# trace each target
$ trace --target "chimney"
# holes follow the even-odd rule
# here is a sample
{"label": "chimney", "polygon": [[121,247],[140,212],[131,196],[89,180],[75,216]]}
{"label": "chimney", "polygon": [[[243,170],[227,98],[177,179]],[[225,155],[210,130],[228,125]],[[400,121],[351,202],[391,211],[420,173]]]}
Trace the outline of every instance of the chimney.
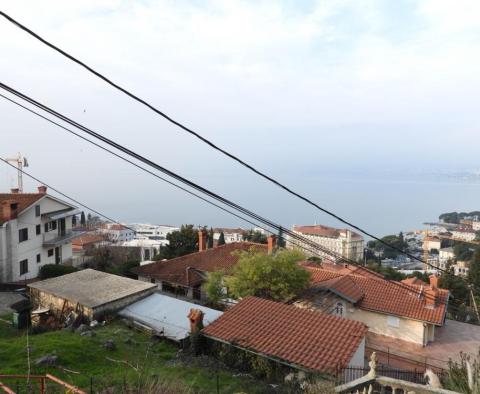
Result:
{"label": "chimney", "polygon": [[203,229],[198,232],[199,237],[199,241],[198,243],[200,252],[206,250],[207,242],[207,232]]}
{"label": "chimney", "polygon": [[7,200],[2,202],[1,207],[1,213],[4,221],[5,220],[11,220],[17,218],[18,212],[18,204],[16,201],[12,200]]}
{"label": "chimney", "polygon": [[270,235],[267,239],[267,244],[268,246],[267,251],[268,249],[268,254],[272,254],[274,250],[276,247],[276,236],[274,235]]}
{"label": "chimney", "polygon": [[38,193],[42,194],[46,194],[47,192],[47,187],[43,185],[42,185],[38,187]]}
{"label": "chimney", "polygon": [[439,277],[435,274],[433,274],[429,276],[429,280],[430,286],[434,289],[438,289],[438,287]]}
{"label": "chimney", "polygon": [[201,310],[192,308],[187,316],[190,322],[190,332],[193,333],[200,331],[203,327],[203,320],[204,314]]}
{"label": "chimney", "polygon": [[428,308],[432,309],[436,307],[438,295],[438,290],[439,289],[431,287],[433,288],[429,288],[425,289],[424,293],[425,303],[425,307]]}
{"label": "chimney", "polygon": [[12,188],[11,191],[12,194],[18,194],[19,192],[19,188]]}

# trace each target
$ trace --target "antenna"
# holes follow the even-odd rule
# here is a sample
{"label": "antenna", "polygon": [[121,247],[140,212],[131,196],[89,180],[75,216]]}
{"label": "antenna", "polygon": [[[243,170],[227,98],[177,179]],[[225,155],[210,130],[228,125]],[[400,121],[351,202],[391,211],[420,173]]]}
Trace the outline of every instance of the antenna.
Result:
{"label": "antenna", "polygon": [[22,171],[23,167],[29,167],[28,163],[27,158],[21,156],[20,151],[15,158],[7,158],[5,159],[6,161],[14,164],[17,168],[18,175],[17,176],[18,178],[17,185],[19,192],[19,193],[23,193],[23,184]]}

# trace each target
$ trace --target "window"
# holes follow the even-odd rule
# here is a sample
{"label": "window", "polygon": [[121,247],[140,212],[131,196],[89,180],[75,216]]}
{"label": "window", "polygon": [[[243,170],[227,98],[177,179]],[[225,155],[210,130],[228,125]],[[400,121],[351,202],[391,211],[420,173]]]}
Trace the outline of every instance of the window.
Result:
{"label": "window", "polygon": [[50,221],[52,222],[45,223],[44,228],[45,226],[45,232],[47,232],[52,231],[57,229],[57,222],[55,221]]}
{"label": "window", "polygon": [[19,230],[19,242],[23,242],[28,240],[28,228],[24,228]]}
{"label": "window", "polygon": [[36,225],[36,235],[40,235],[41,233],[41,225]]}
{"label": "window", "polygon": [[36,257],[36,259],[37,263],[41,263],[41,254],[37,254]]}
{"label": "window", "polygon": [[38,217],[40,216],[40,205],[35,205],[35,216]]}
{"label": "window", "polygon": [[400,321],[398,317],[392,316],[388,316],[387,318],[387,322],[388,326],[393,327],[394,327],[398,328],[399,326]]}
{"label": "window", "polygon": [[53,247],[52,249],[49,249],[47,253],[48,257],[49,257],[53,256],[54,252],[54,251]]}
{"label": "window", "polygon": [[24,275],[24,274],[28,273],[28,259],[26,259],[21,261],[20,262],[20,275]]}
{"label": "window", "polygon": [[337,302],[335,308],[335,314],[338,316],[342,317],[344,314],[344,307],[343,303],[339,302]]}

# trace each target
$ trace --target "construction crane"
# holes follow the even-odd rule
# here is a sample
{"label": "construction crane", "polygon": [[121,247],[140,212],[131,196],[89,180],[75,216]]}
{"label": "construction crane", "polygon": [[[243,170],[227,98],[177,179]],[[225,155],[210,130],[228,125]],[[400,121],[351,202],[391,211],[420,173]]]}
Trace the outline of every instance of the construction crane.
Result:
{"label": "construction crane", "polygon": [[429,233],[427,228],[424,233],[423,251],[424,269],[426,272],[429,268],[428,262],[429,258],[429,242],[428,237],[429,239]]}
{"label": "construction crane", "polygon": [[17,185],[18,190],[21,194],[23,191],[23,186],[22,169],[29,166],[28,163],[27,159],[24,157],[19,153],[18,152],[17,157],[13,158],[8,158],[4,159],[8,162],[11,163],[16,166],[17,170],[17,178],[18,176]]}

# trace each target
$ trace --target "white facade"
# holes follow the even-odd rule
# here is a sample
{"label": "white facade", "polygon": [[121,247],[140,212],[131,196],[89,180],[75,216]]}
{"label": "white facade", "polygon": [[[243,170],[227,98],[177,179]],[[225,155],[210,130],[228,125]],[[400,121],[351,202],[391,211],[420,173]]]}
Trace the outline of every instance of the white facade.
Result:
{"label": "white facade", "polygon": [[151,260],[155,255],[159,253],[161,247],[165,247],[169,244],[169,240],[163,240],[141,239],[136,239],[124,242],[116,246],[129,247],[140,247],[140,257],[142,262]]}
{"label": "white facade", "polygon": [[139,224],[137,223],[129,226],[135,230],[136,234],[135,239],[144,239],[161,240],[165,240],[168,234],[175,231],[181,230],[177,227],[166,225]]}
{"label": "white facade", "polygon": [[240,229],[232,229],[225,228],[221,229],[214,229],[214,235],[213,237],[216,242],[220,237],[221,232],[225,233],[224,234],[225,243],[242,242],[243,240],[243,232],[246,230]]}
{"label": "white facade", "polygon": [[472,227],[473,231],[479,231],[480,229],[480,221],[472,221]]}
{"label": "white facade", "polygon": [[[77,212],[74,206],[46,194],[45,194],[32,204],[16,214],[14,218],[4,221],[0,226],[0,282],[12,282],[30,279],[37,277],[40,267],[46,264],[60,264],[70,261],[72,257],[72,250],[71,241],[74,237],[72,230],[72,215]],[[9,197],[12,202],[19,198],[20,194],[12,193]]]}
{"label": "white facade", "polygon": [[453,230],[451,231],[453,239],[454,238],[459,239],[467,241],[471,241],[475,240],[476,236],[475,232],[471,231],[461,230]]}
{"label": "white facade", "polygon": [[[358,261],[363,259],[364,247],[364,241],[363,237],[349,230],[343,229],[339,229],[318,225],[312,226],[294,226],[292,230],[294,233],[298,234],[312,242],[341,256]],[[288,248],[299,248],[308,255],[313,255],[313,252],[309,252],[315,248],[308,244],[288,236],[287,243]],[[315,249],[315,255],[320,255],[326,258],[331,258],[331,255],[319,249]]]}
{"label": "white facade", "polygon": [[135,239],[135,231],[122,225],[110,223],[107,223],[97,230],[99,232],[107,235],[109,241],[113,242],[113,243],[129,241]]}

